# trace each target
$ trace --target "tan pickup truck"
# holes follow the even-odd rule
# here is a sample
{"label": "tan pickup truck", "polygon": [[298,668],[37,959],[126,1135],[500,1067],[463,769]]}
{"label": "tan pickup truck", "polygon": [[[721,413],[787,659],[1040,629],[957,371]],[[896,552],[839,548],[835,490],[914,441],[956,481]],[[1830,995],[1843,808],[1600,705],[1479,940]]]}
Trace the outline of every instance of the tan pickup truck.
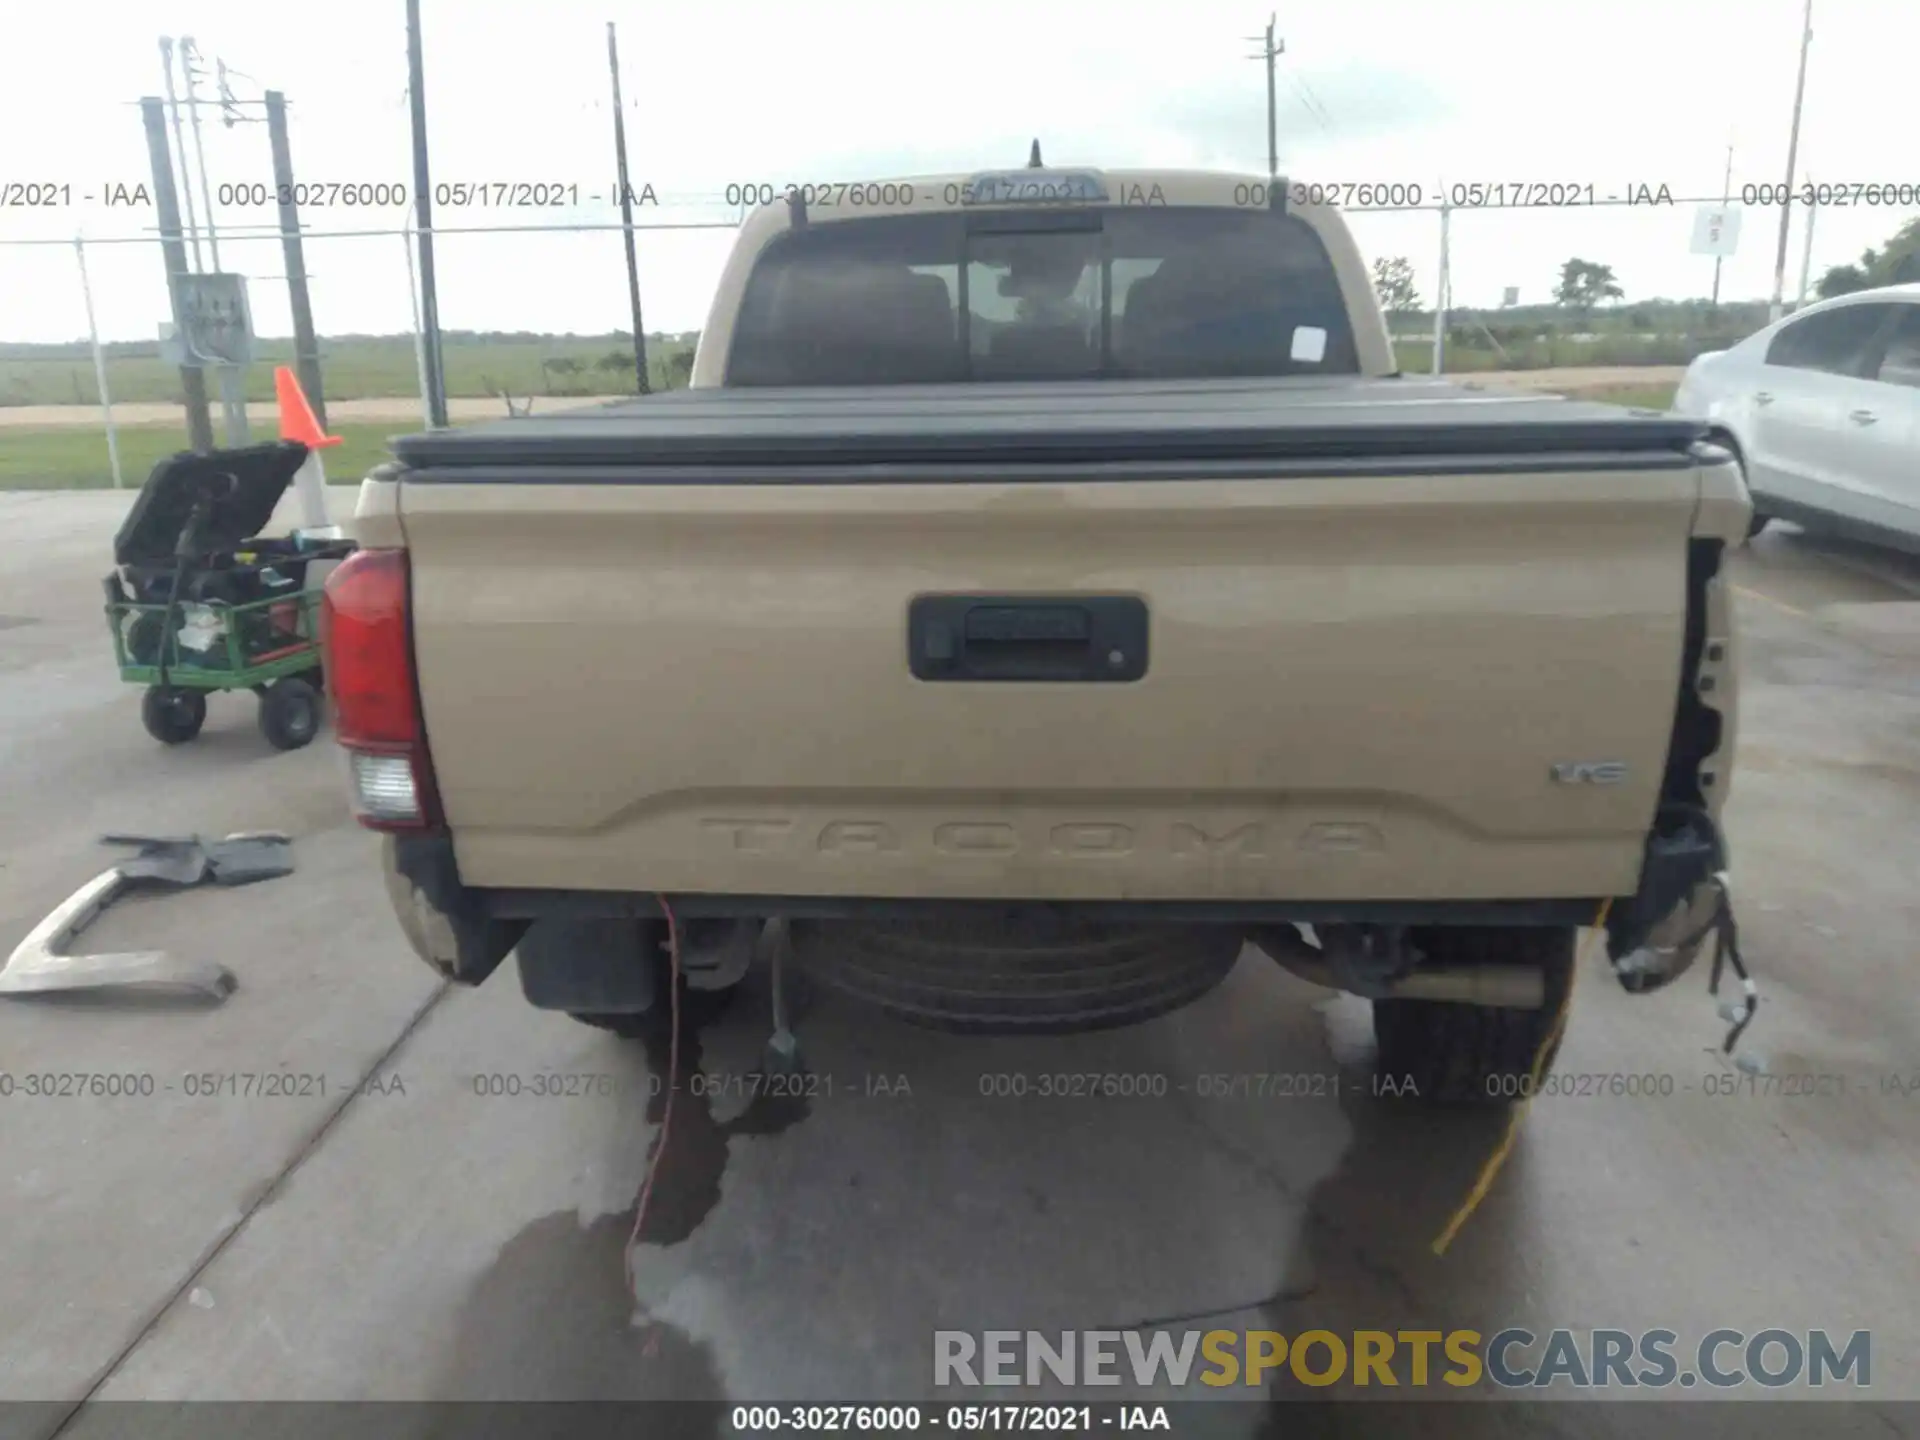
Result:
{"label": "tan pickup truck", "polygon": [[654,1023],[676,970],[687,993],[728,991],[759,952],[906,1019],[975,1032],[1055,1032],[1133,1023],[1196,999],[1253,947],[1308,978],[1373,999],[1381,1067],[1434,1099],[1504,1099],[1543,1051],[1570,981],[1576,933],[1598,922],[1628,988],[1652,988],[1690,963],[1698,937],[1668,946],[1726,860],[1717,822],[1734,745],[1735,653],[1723,564],[1751,513],[1736,464],[1687,419],[1399,375],[1362,259],[1339,214],[1253,176],[1032,168],[795,194],[746,218],[701,335],[690,390],[407,437],[363,485],[353,529],[363,547],[328,583],[328,674],[360,819],[383,832],[392,899],[414,949],[446,977],[479,984],[512,952],[529,1001],[623,1031]]}

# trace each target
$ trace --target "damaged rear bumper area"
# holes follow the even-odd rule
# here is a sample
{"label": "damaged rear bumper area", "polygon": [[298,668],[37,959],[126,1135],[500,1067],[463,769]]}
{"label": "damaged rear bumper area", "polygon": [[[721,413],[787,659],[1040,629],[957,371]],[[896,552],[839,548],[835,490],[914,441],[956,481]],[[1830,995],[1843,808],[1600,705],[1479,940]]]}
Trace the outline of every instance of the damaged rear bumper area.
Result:
{"label": "damaged rear bumper area", "polygon": [[[1605,897],[1505,902],[1316,903],[1312,902],[1014,904],[695,894],[669,897],[684,980],[692,989],[722,989],[745,976],[770,921],[780,921],[786,951],[804,971],[908,1019],[976,1032],[1079,1031],[1135,1022],[1189,1003],[1222,981],[1248,942],[1311,983],[1373,999],[1406,998],[1532,1010],[1546,1002],[1542,977],[1527,966],[1461,960],[1443,938],[1446,932],[1563,929],[1592,925]],[[522,989],[537,1008],[583,1013],[644,1013],[662,996],[669,919],[659,897],[618,893],[476,889],[461,885],[451,840],[437,837],[387,837],[386,878],[398,918],[416,953],[450,982],[479,985],[516,951]],[[1725,855],[1709,820],[1651,838],[1641,890],[1608,906],[1609,950],[1619,957],[1656,955],[1629,989],[1653,989],[1685,971],[1706,937],[1661,952],[1662,937],[1687,929]]]}

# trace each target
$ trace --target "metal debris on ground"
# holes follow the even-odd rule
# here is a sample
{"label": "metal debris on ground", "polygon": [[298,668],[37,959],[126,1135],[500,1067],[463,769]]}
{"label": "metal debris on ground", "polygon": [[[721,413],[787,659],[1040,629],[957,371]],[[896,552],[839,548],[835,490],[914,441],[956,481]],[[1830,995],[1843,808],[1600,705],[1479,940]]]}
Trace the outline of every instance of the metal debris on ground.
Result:
{"label": "metal debris on ground", "polygon": [[237,988],[236,976],[218,963],[154,951],[77,955],[62,952],[109,905],[127,891],[144,887],[187,888],[208,882],[228,887],[281,877],[293,872],[289,836],[272,832],[245,832],[210,841],[199,837],[103,836],[103,844],[137,847],[138,853],[90,880],[54,910],[17,946],[0,972],[0,996],[128,988],[190,991],[221,1002]]}

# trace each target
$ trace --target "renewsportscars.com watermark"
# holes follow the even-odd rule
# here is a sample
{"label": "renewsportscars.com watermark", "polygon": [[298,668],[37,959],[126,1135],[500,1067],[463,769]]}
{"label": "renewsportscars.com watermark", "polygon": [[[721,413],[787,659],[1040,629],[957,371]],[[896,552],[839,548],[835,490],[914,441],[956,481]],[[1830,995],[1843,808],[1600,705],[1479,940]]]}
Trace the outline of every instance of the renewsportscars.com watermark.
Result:
{"label": "renewsportscars.com watermark", "polygon": [[1290,1335],[1279,1331],[935,1331],[935,1386],[1006,1387],[1065,1385],[1256,1387],[1289,1380],[1305,1386],[1464,1387],[1607,1389],[1611,1388],[1848,1386],[1866,1390],[1871,1384],[1871,1331],[1714,1330],[1687,1347],[1672,1330],[1556,1329],[1543,1335],[1516,1326],[1487,1335],[1475,1330],[1362,1330],[1344,1334],[1318,1329]]}

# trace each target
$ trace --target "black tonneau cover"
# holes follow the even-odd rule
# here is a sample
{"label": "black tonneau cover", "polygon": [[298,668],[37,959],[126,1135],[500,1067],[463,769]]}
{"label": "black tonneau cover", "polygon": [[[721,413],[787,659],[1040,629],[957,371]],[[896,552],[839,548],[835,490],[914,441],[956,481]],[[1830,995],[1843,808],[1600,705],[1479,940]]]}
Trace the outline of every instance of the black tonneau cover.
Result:
{"label": "black tonneau cover", "polygon": [[1408,377],[1330,379],[1030,382],[802,389],[688,389],[605,405],[396,438],[394,451],[419,480],[470,478],[444,472],[478,469],[472,480],[510,480],[501,467],[537,466],[546,472],[573,467],[767,467],[1090,464],[1166,461],[1292,462],[1425,457],[1640,456],[1683,466],[1706,431],[1701,422],[1592,402]]}

